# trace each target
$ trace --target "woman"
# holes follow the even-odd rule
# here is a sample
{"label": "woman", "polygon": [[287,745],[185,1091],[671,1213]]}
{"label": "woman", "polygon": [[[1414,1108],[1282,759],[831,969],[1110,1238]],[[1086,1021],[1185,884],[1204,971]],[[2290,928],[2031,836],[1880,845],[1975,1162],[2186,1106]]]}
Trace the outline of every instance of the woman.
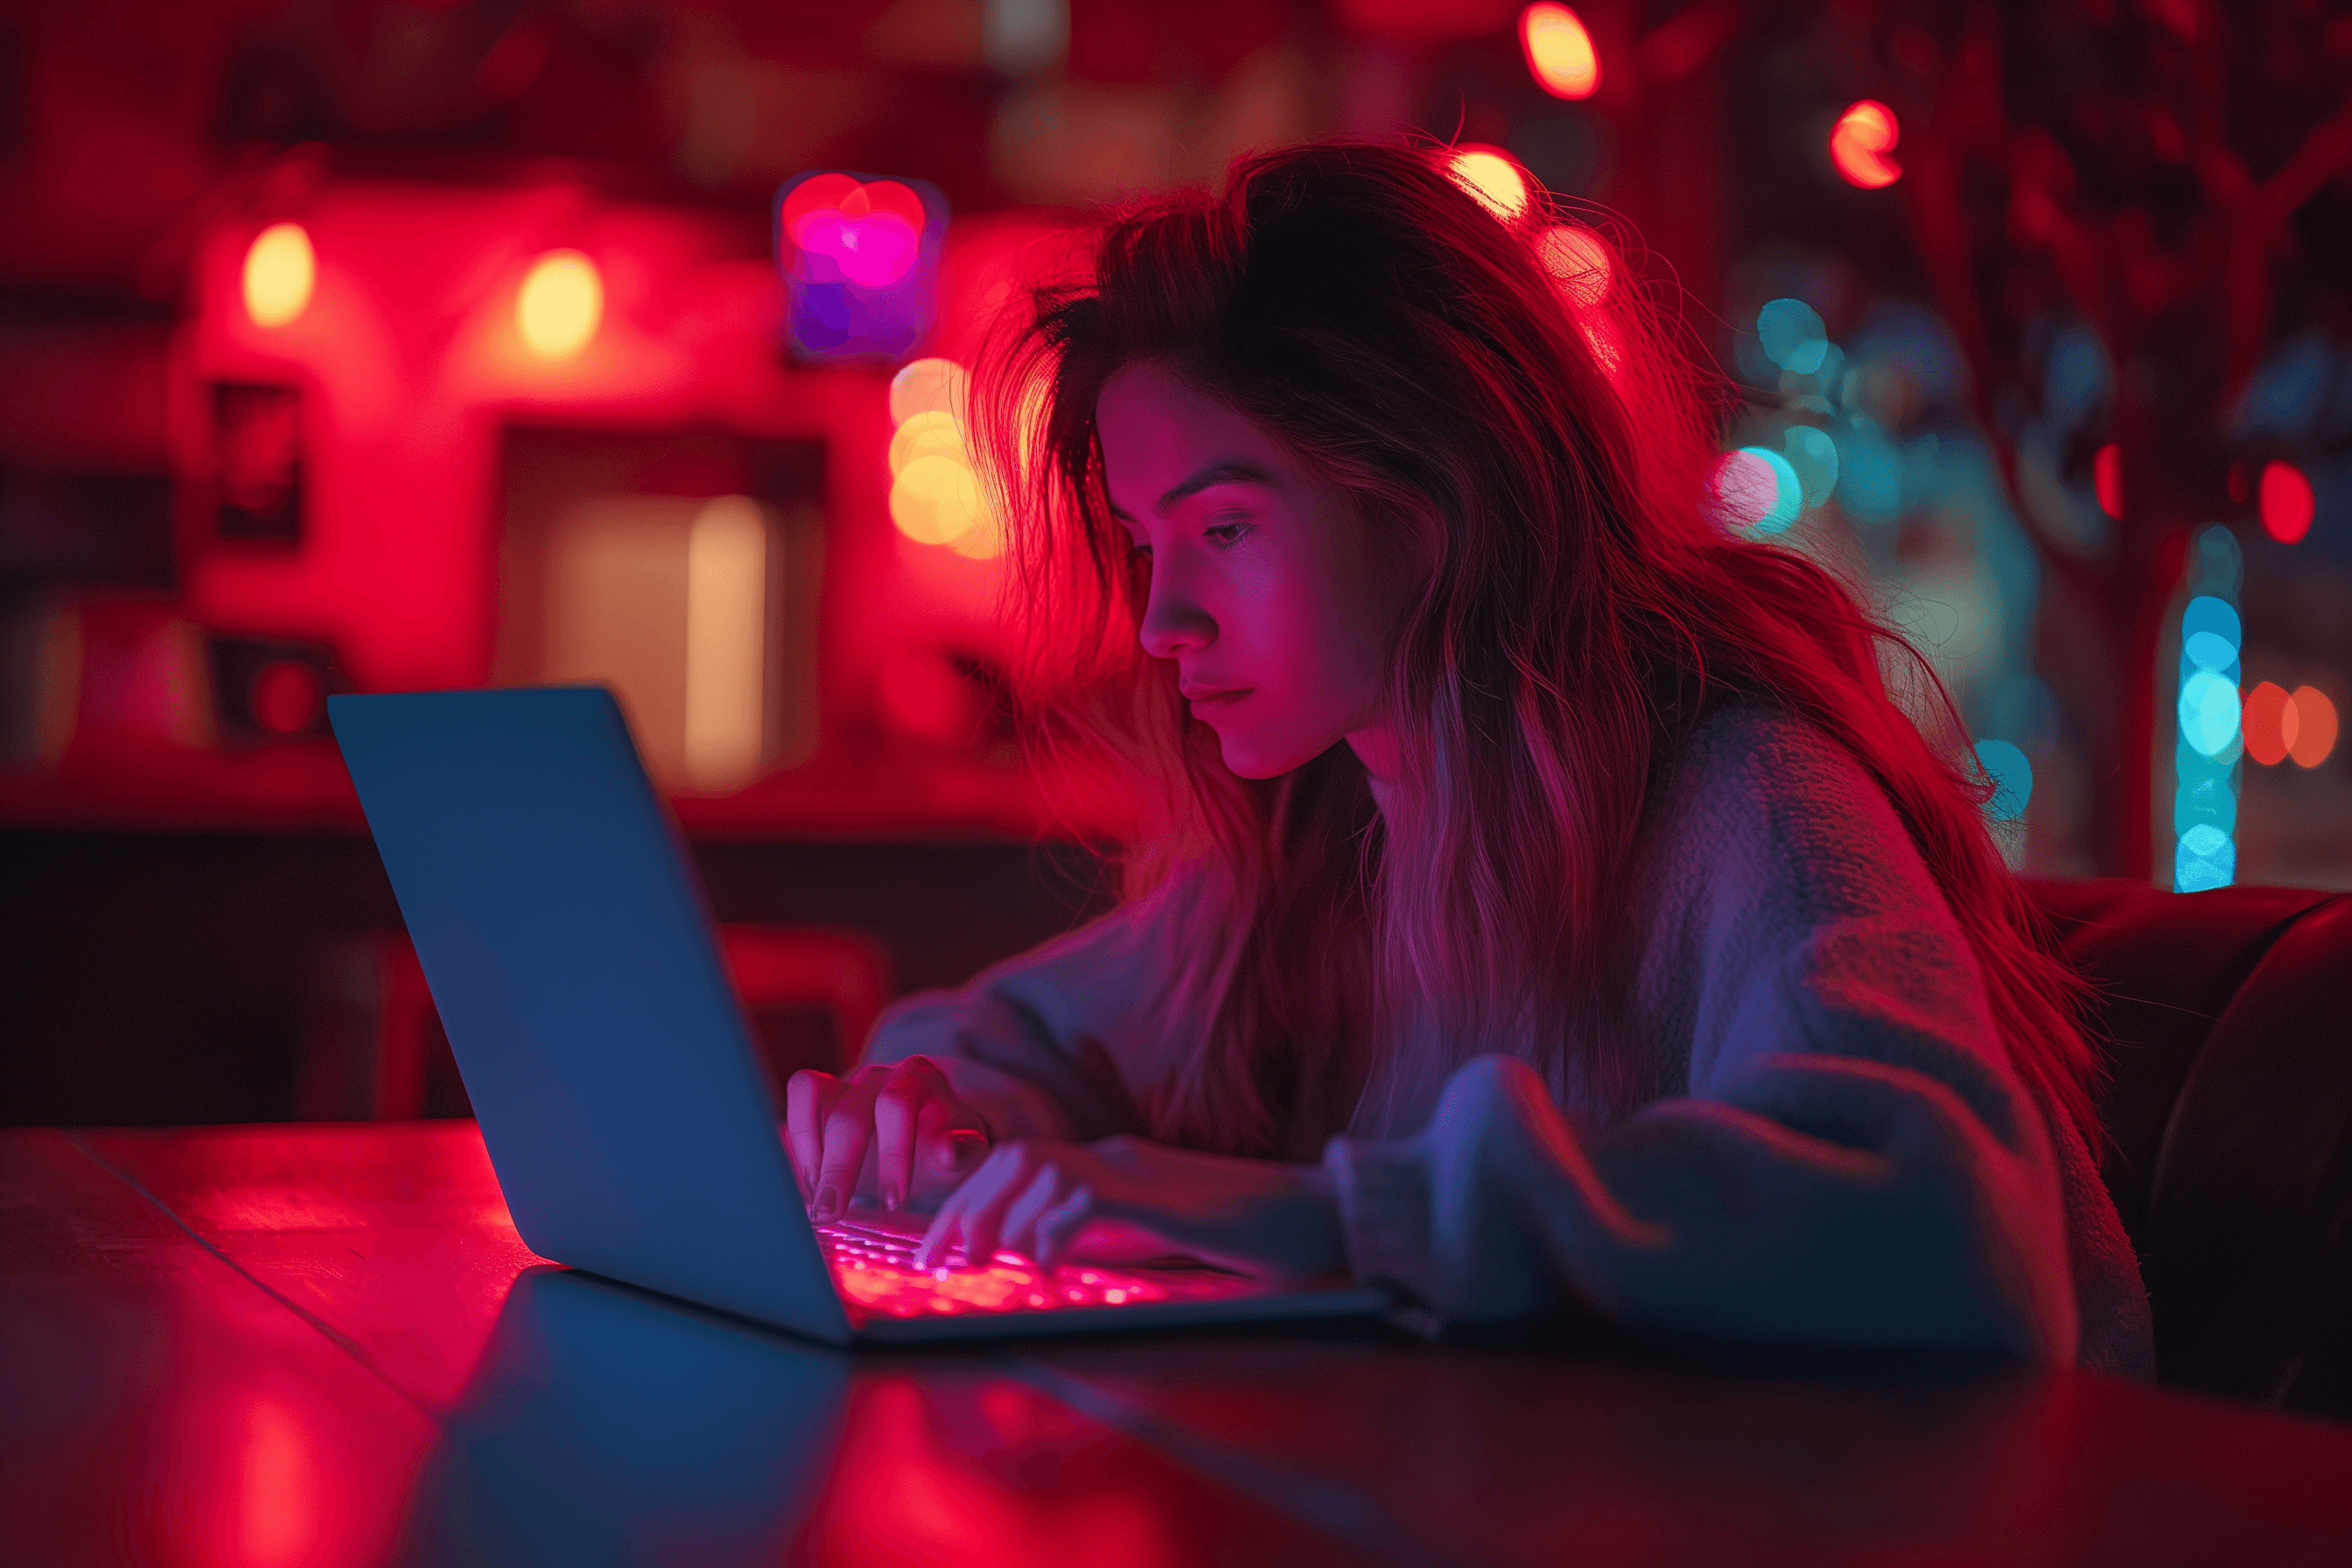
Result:
{"label": "woman", "polygon": [[2074,982],[2032,940],[2027,906],[1986,833],[1981,786],[1940,756],[1887,693],[1881,654],[1914,657],[1803,557],[1725,532],[1705,509],[1709,410],[1633,308],[1584,304],[1592,279],[1553,277],[1539,225],[1499,218],[1449,178],[1437,153],[1323,143],[1241,159],[1223,191],[1150,199],[1106,226],[1088,282],[1040,292],[1032,320],[982,367],[974,408],[1041,669],[1059,671],[1061,735],[1099,744],[1131,773],[1143,817],[1117,912],[972,983],[894,1009],[847,1080],[803,1072],[789,1086],[789,1139],[818,1220],[835,1218],[861,1183],[888,1205],[940,1199],[925,1257],[1013,1249],[1050,1266],[1097,1220],[1275,1274],[1388,1280],[1454,1323],[1595,1310],[1641,1332],[1724,1340],[1972,1349],[2146,1371],[2149,1336],[2137,1268],[2094,1166],[2093,1058],[2073,1023]]}

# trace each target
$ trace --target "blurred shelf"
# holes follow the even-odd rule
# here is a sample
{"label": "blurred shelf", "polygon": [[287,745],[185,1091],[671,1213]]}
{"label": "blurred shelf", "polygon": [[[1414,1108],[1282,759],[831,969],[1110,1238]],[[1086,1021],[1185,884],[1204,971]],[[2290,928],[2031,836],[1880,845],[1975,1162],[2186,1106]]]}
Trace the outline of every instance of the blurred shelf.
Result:
{"label": "blurred shelf", "polygon": [[[670,795],[680,824],[696,840],[1033,841],[1040,837],[1101,837],[1116,833],[1115,815],[1103,801],[1077,810],[1061,805],[1016,765],[911,745],[859,748],[843,742],[800,766],[772,773],[737,792],[723,795]],[[0,768],[0,825],[65,829],[365,833],[365,821],[342,762],[331,742],[289,742],[247,751],[72,747],[56,769]]]}

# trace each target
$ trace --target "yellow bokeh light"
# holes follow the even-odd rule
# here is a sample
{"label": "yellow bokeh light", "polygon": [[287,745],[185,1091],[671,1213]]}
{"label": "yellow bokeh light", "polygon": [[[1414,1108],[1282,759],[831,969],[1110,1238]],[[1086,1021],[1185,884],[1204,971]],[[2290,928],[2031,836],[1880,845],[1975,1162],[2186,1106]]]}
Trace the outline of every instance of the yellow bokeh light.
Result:
{"label": "yellow bokeh light", "polygon": [[920,413],[937,413],[960,421],[965,416],[969,384],[969,374],[953,361],[934,357],[910,361],[893,376],[889,392],[889,413],[894,425],[902,426]]}
{"label": "yellow bokeh light", "polygon": [[525,279],[517,300],[517,326],[526,345],[534,353],[547,358],[563,358],[578,353],[593,337],[601,322],[604,302],[601,275],[592,259],[575,249],[551,250],[536,260]]}
{"label": "yellow bokeh light", "polygon": [[970,529],[948,541],[948,547],[956,553],[971,559],[984,560],[999,557],[1004,552],[1004,541],[1002,528],[992,510],[986,506],[983,500],[976,521]]}
{"label": "yellow bokeh light", "polygon": [[1539,0],[1524,10],[1519,26],[1523,50],[1531,74],[1546,91],[1558,98],[1573,100],[1588,98],[1598,89],[1601,74],[1600,61],[1590,34],[1577,14],[1567,5]]}
{"label": "yellow bokeh light", "polygon": [[929,410],[917,413],[901,425],[889,444],[887,458],[890,471],[896,474],[916,458],[927,456],[946,456],[961,462],[968,461],[963,436],[956,422],[947,414]]}
{"label": "yellow bokeh light", "polygon": [[894,524],[909,538],[925,544],[947,544],[975,528],[986,518],[985,504],[977,478],[967,463],[950,456],[935,454],[913,458],[898,473],[890,491],[889,507]]}
{"label": "yellow bokeh light", "polygon": [[1577,304],[1587,307],[1598,306],[1606,299],[1612,282],[1612,263],[1608,246],[1588,228],[1560,225],[1546,232],[1541,247],[1542,261],[1547,270]]}
{"label": "yellow bokeh light", "polygon": [[256,324],[266,328],[285,325],[300,316],[311,300],[316,279],[316,257],[310,239],[300,225],[286,221],[271,226],[257,237],[246,254],[242,277],[243,300],[247,313]]}
{"label": "yellow bokeh light", "polygon": [[1529,193],[1527,182],[1517,164],[1499,152],[1483,148],[1466,148],[1456,152],[1449,164],[1453,177],[1505,222],[1517,218],[1528,207]]}

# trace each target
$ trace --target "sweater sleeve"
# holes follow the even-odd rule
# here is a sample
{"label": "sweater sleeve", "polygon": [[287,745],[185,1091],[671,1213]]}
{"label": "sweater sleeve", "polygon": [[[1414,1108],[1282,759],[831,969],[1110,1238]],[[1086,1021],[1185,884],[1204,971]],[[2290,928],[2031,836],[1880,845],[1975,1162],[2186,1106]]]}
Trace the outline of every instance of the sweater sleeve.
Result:
{"label": "sweater sleeve", "polygon": [[1134,1097],[1156,1071],[1152,1058],[1163,1033],[1158,1026],[1185,893],[1181,885],[1172,884],[1022,955],[992,966],[959,990],[919,993],[895,1003],[878,1020],[862,1055],[862,1064],[890,1063],[921,1053],[940,1064],[962,1098],[981,1112],[997,1140],[1024,1137],[1084,1142],[1142,1129]]}
{"label": "sweater sleeve", "polygon": [[1530,1066],[1483,1057],[1454,1073],[1421,1135],[1385,1142],[1334,1139],[1327,1154],[1356,1272],[1410,1290],[1443,1319],[1469,1322],[1532,1315],[1571,1298],[1640,1332],[1742,1342],[1982,1349],[2071,1363],[2078,1333],[2056,1163],[2042,1114],[2006,1065],[1970,948],[1887,800],[1846,753],[1801,723],[1752,710],[1714,718],[1685,750],[1635,858],[1637,899],[1648,936],[1634,989],[1634,1027],[1675,1092],[1611,1127],[1562,1112]]}

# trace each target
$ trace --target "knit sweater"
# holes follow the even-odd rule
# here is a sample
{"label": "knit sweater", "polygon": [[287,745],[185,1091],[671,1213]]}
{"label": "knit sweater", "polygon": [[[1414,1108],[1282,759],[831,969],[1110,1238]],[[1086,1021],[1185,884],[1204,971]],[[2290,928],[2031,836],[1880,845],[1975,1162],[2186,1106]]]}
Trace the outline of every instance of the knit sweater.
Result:
{"label": "knit sweater", "polygon": [[[1554,1102],[1534,1068],[1502,1056],[1475,1058],[1444,1081],[1413,1135],[1334,1137],[1326,1153],[1353,1273],[1400,1287],[1444,1321],[1468,1324],[1522,1320],[1571,1302],[1647,1334],[1736,1342],[1981,1349],[2152,1376],[2150,1321],[2136,1260],[2087,1149],[2054,1109],[2040,1105],[2007,1065],[1972,952],[1888,800],[1847,752],[1798,720],[1744,706],[1712,714],[1664,772],[1632,861],[1627,912],[1638,950],[1629,1024],[1665,1094],[1614,1122]],[[930,1055],[1000,1136],[1087,1140],[1139,1128],[1131,1107],[1182,1064],[1183,1040],[1153,1005],[1172,964],[1182,900],[1173,891],[1139,901],[980,976],[962,991],[909,997],[885,1015],[866,1051],[868,1062]]]}

